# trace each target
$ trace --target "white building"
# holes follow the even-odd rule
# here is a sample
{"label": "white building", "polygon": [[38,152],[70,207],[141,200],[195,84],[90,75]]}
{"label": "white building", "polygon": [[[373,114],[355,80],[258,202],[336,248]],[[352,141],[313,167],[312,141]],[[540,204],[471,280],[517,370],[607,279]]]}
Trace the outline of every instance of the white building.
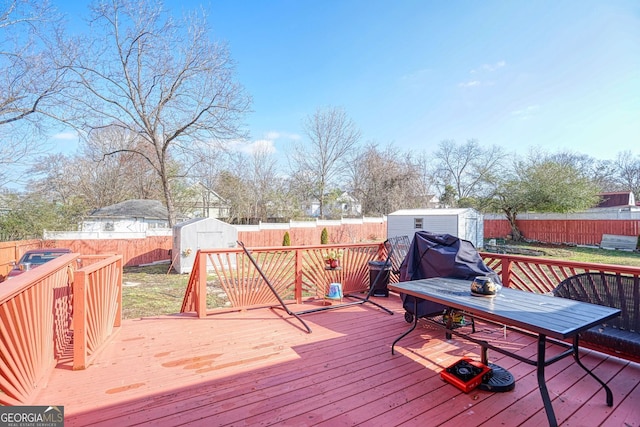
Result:
{"label": "white building", "polygon": [[152,229],[169,229],[168,209],[160,201],[154,200],[148,200],[134,199],[98,209],[94,211],[81,222],[81,231],[86,232],[146,232]]}
{"label": "white building", "polygon": [[238,230],[234,226],[213,218],[197,218],[176,224],[173,228],[172,259],[173,269],[180,274],[191,273],[196,253],[198,249],[235,248],[238,237]]}
{"label": "white building", "polygon": [[438,234],[449,234],[471,242],[477,248],[483,247],[484,231],[483,216],[476,210],[469,208],[462,209],[411,209],[399,210],[387,215],[387,238],[405,235],[412,239],[416,231],[426,231]]}
{"label": "white building", "polygon": [[[337,218],[346,217],[358,217],[362,215],[362,205],[358,200],[347,192],[344,192],[333,201],[325,202],[323,209],[325,217]],[[320,216],[320,202],[315,200],[307,203],[303,210],[307,216],[317,218]]]}

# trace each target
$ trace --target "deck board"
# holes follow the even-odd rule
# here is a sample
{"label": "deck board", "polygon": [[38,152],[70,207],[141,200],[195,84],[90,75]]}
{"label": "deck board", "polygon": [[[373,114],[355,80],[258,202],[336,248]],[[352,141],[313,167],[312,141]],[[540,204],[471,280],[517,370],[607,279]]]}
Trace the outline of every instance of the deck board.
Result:
{"label": "deck board", "polygon": [[[446,340],[442,331],[421,321],[418,328],[398,343],[394,357],[390,353],[392,341],[408,328],[399,299],[393,296],[375,299],[398,314],[391,316],[372,305],[361,305],[304,315],[314,333],[307,334],[300,323],[281,310],[262,309],[212,315],[203,320],[187,315],[166,316],[123,321],[121,329],[98,356],[94,364],[84,371],[72,371],[68,360],[57,367],[33,404],[64,405],[66,426],[158,425],[169,426],[316,425],[320,426],[503,425],[539,426],[547,423],[537,385],[535,367],[494,352],[489,354],[491,361],[510,370],[517,380],[515,390],[503,394],[475,390],[466,395],[441,379],[439,372],[465,355],[479,360],[478,346],[460,339]],[[640,426],[640,365],[586,350],[583,354],[584,363],[611,385],[614,395],[614,408],[605,406],[605,393],[594,380],[568,358],[547,367],[547,382],[558,421],[567,426],[609,425],[616,426]],[[524,356],[535,356],[536,342],[531,337],[498,328],[478,322],[476,336],[499,343]],[[553,354],[558,348],[550,345],[548,352]]]}

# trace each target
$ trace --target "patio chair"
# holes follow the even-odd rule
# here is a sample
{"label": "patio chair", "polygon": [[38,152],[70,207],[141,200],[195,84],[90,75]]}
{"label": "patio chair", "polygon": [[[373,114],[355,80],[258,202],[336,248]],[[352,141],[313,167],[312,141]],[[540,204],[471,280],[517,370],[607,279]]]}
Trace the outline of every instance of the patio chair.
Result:
{"label": "patio chair", "polygon": [[393,274],[398,282],[400,272],[400,268],[410,248],[411,242],[408,236],[404,235],[387,238],[385,242],[385,246],[387,250],[387,260],[391,265],[391,274]]}

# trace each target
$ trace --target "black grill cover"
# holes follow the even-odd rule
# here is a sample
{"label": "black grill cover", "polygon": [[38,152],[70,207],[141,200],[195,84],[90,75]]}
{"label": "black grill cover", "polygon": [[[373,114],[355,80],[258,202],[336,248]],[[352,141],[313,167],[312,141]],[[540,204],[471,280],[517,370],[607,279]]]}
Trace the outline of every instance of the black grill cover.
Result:
{"label": "black grill cover", "polygon": [[[401,265],[399,281],[405,281],[423,279],[435,277],[444,277],[471,280],[478,276],[488,276],[497,284],[502,285],[500,277],[484,263],[477,250],[471,242],[448,234],[436,234],[425,231],[420,231],[415,233],[414,237],[407,254]],[[446,307],[440,304],[418,299],[418,312],[414,314],[414,298],[408,295],[401,294],[404,309],[409,312],[419,317],[430,316],[441,314]]]}

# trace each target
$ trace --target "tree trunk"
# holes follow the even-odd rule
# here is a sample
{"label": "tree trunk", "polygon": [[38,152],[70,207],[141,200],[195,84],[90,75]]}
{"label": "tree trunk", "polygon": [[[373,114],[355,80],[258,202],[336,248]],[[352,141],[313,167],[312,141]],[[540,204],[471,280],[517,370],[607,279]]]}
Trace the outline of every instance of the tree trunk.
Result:
{"label": "tree trunk", "polygon": [[169,179],[165,173],[161,173],[161,178],[165,200],[166,205],[168,213],[168,217],[169,227],[171,228],[176,224],[177,215],[175,209],[171,192],[171,188]]}
{"label": "tree trunk", "polygon": [[511,236],[512,240],[517,242],[522,241],[524,237],[518,227],[516,222],[517,216],[517,212],[513,211],[509,209],[505,209],[504,211],[507,219],[509,223],[511,230]]}

